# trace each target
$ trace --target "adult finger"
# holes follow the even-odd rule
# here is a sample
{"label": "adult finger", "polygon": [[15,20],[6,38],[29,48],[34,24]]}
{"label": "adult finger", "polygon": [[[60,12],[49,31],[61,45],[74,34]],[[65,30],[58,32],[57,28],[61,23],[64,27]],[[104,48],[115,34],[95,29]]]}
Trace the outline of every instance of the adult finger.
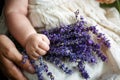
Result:
{"label": "adult finger", "polygon": [[27,80],[27,79],[22,73],[19,68],[14,65],[14,63],[2,55],[0,55],[0,65],[1,63],[0,68],[1,66],[0,70],[1,68],[4,74],[5,72],[5,76],[6,74],[10,79],[15,80]]}
{"label": "adult finger", "polygon": [[8,52],[5,53],[4,56],[9,59],[15,63],[20,67],[28,72],[32,73],[36,72],[35,71],[32,65],[31,65],[29,60],[27,59],[25,63],[24,64],[22,63],[23,59],[23,55],[19,53],[17,49],[14,47],[13,47],[9,49]]}

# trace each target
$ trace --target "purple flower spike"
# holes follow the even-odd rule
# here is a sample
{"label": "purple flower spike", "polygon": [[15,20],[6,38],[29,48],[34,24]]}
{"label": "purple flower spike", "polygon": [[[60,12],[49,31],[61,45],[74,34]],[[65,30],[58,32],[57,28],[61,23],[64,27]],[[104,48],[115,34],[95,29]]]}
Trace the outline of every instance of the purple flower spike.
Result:
{"label": "purple flower spike", "polygon": [[[46,55],[45,56],[41,56],[38,61],[39,61],[39,65],[37,65],[36,66],[35,61],[31,61],[34,66],[35,66],[36,74],[38,75],[38,79],[40,80],[44,80],[43,75],[44,71],[48,77],[52,80],[54,80],[54,76],[51,71],[50,73],[48,67],[44,60],[48,61],[53,64],[57,67],[61,69],[64,73],[71,75],[74,70],[73,68],[69,68],[68,66],[64,64],[64,62],[77,63],[78,63],[77,68],[81,74],[82,77],[87,80],[90,77],[86,69],[85,68],[85,64],[97,64],[97,60],[100,59],[105,62],[107,59],[108,58],[104,55],[102,50],[101,50],[103,46],[107,48],[110,48],[110,43],[107,39],[104,34],[100,33],[99,32],[96,28],[96,26],[87,26],[87,22],[86,21],[85,22],[83,17],[81,17],[81,20],[76,22],[76,23],[69,25],[62,25],[58,28],[56,28],[48,30],[41,31],[41,33],[45,34],[49,39],[51,44],[50,45],[50,49]],[[76,18],[78,13],[79,12],[76,12]],[[26,53],[25,51],[22,53]],[[94,38],[95,40],[95,41],[93,40]],[[24,57],[25,59],[27,58],[25,57]],[[94,35],[91,35],[92,34]]]}
{"label": "purple flower spike", "polygon": [[23,55],[22,64],[25,64],[27,59],[28,59],[28,56],[27,55]]}
{"label": "purple flower spike", "polygon": [[102,61],[106,61],[107,59],[107,57],[103,55],[102,54],[101,59]]}

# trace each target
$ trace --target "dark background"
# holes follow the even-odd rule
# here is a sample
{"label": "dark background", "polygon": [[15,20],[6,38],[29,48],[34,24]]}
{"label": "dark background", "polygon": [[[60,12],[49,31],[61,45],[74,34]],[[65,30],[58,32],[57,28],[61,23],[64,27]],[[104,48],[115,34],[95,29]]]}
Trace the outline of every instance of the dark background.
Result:
{"label": "dark background", "polygon": [[4,3],[4,0],[0,0],[0,16],[1,14]]}

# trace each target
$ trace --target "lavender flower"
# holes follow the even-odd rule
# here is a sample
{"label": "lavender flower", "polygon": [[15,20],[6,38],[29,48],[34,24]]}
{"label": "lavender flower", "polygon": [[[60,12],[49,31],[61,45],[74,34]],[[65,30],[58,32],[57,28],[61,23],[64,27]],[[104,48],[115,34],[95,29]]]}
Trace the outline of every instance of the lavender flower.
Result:
{"label": "lavender flower", "polygon": [[[102,42],[100,43],[104,44],[104,46],[109,48],[110,46],[109,40],[106,39],[108,38],[105,38],[104,34],[98,32],[98,29],[97,31],[96,26],[86,26],[86,23],[82,17],[81,21],[75,23],[75,24],[64,26],[65,27],[56,28],[52,30],[46,30],[41,32],[46,35],[47,35],[50,40],[51,43],[49,52],[48,53],[45,57],[49,57],[49,59],[53,59],[49,62],[51,62],[57,66],[60,66],[65,73],[65,68],[62,67],[65,66],[61,61],[68,60],[68,61],[78,63],[78,67],[81,74],[85,79],[89,78],[89,76],[86,70],[85,69],[85,65],[83,68],[84,62],[91,63],[97,63],[97,59],[96,56],[101,57],[99,58],[103,61],[106,61],[107,58],[106,57],[103,53],[101,49],[101,47],[102,45],[98,43],[91,39],[91,35],[88,33],[91,32]],[[81,65],[79,61],[83,62]],[[58,60],[58,61],[56,60],[57,58]]]}
{"label": "lavender flower", "polygon": [[[63,63],[65,62],[78,63],[77,68],[81,74],[81,76],[87,80],[90,77],[86,69],[85,68],[85,64],[87,63],[91,64],[96,64],[98,59],[100,59],[105,62],[107,59],[107,57],[106,57],[101,49],[102,47],[103,46],[107,48],[111,47],[110,46],[109,39],[108,41],[104,34],[98,32],[98,29],[97,31],[96,26],[86,26],[87,22],[85,22],[83,17],[82,16],[81,21],[77,21],[76,23],[69,25],[65,25],[58,28],[51,29],[49,30],[45,30],[40,33],[42,33],[46,35],[49,39],[51,43],[50,45],[50,49],[46,55],[41,57],[40,56],[39,62],[40,64],[38,65],[34,63],[37,61],[30,61],[34,64],[36,71],[39,80],[44,80],[43,76],[42,75],[44,71],[48,77],[52,80],[54,80],[54,74],[53,76],[52,72],[49,72],[47,64],[43,61],[43,59],[52,63],[62,70],[67,74],[72,74],[73,70],[68,67]],[[91,34],[88,33],[90,32],[95,35],[96,35],[96,40],[98,40],[98,42],[93,40]],[[79,12],[75,13],[78,14],[78,13]],[[26,53],[25,51],[24,53]],[[26,58],[25,56],[24,58]]]}

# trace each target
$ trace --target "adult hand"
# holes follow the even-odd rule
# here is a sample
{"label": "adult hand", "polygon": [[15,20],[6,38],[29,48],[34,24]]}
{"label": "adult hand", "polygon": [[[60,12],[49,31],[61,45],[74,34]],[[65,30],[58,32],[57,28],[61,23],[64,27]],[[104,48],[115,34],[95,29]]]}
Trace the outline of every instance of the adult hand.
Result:
{"label": "adult hand", "polygon": [[28,59],[24,65],[22,62],[22,55],[19,53],[14,44],[8,37],[4,35],[0,35],[0,68],[6,76],[13,80],[27,80],[27,78],[23,75],[22,70],[26,70],[27,72],[34,73],[35,71],[33,67],[30,63]]}

